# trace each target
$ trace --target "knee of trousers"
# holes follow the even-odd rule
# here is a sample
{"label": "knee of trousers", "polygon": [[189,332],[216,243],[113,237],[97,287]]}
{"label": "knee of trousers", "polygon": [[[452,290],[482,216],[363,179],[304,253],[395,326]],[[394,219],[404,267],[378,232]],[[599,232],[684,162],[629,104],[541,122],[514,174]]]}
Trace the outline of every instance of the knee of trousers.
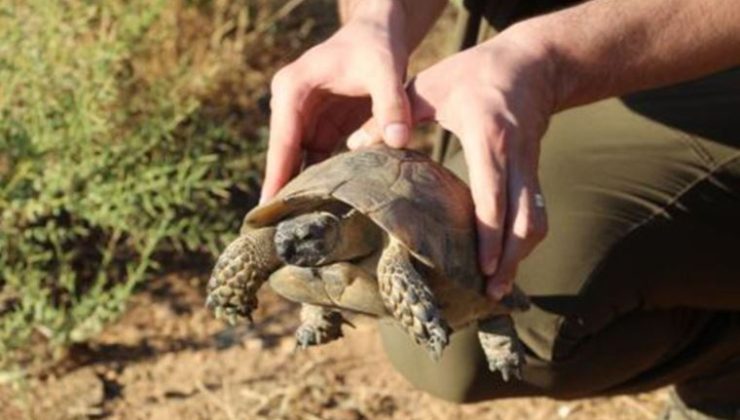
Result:
{"label": "knee of trousers", "polygon": [[385,352],[393,367],[415,388],[442,400],[454,403],[465,403],[474,401],[474,385],[481,369],[485,370],[482,352],[479,347],[477,336],[477,328],[472,326],[452,334],[449,345],[445,349],[440,360],[434,361],[428,355],[425,350],[412,341],[394,322],[388,320],[379,322],[379,331]]}

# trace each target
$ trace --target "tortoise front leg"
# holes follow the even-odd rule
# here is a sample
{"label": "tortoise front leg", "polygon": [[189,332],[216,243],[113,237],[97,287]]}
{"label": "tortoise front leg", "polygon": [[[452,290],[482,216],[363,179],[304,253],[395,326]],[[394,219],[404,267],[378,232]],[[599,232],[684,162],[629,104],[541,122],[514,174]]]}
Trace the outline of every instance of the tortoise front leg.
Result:
{"label": "tortoise front leg", "polygon": [[378,264],[377,274],[380,294],[385,305],[392,315],[415,341],[426,348],[432,359],[438,360],[449,341],[449,328],[443,319],[432,292],[421,276],[413,266],[409,253],[403,245],[395,239],[391,239],[389,243],[383,251]]}
{"label": "tortoise front leg", "polygon": [[257,291],[268,278],[270,274],[282,264],[276,253],[273,240],[275,229],[268,227],[244,233],[231,243],[227,247],[218,259],[208,283],[208,293],[206,305],[220,319],[224,318],[233,325],[239,318],[248,318],[251,322],[251,312],[258,307]]}
{"label": "tortoise front leg", "polygon": [[524,349],[518,337],[514,328],[513,322],[510,316],[503,315],[480,321],[478,334],[481,345],[489,365],[489,369],[493,372],[499,371],[506,382],[512,376],[522,379],[522,367],[525,363]]}
{"label": "tortoise front leg", "polygon": [[338,311],[317,305],[306,304],[302,304],[300,316],[302,322],[296,331],[295,335],[298,345],[304,349],[310,346],[324,344],[343,337],[342,329],[341,328],[342,324],[349,324]]}

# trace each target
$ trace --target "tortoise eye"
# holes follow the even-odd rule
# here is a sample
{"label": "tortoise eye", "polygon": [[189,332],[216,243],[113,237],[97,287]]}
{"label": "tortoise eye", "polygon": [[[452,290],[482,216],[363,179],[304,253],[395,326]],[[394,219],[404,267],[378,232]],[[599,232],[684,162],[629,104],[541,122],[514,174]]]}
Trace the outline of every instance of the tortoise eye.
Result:
{"label": "tortoise eye", "polygon": [[302,227],[298,229],[297,228],[296,233],[299,239],[303,240],[310,239],[312,235],[312,231],[311,233],[312,228],[310,227]]}

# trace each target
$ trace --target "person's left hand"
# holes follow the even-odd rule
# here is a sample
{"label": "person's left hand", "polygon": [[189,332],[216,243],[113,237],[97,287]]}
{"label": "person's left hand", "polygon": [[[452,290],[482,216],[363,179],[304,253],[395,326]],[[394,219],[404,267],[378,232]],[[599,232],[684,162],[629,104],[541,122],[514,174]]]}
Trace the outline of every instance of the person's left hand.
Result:
{"label": "person's left hand", "polygon": [[[408,90],[414,122],[433,120],[456,135],[461,141],[468,168],[470,184],[477,220],[480,268],[488,279],[487,294],[496,301],[511,291],[518,265],[546,235],[547,221],[537,173],[541,138],[556,107],[553,70],[546,51],[509,35],[505,31],[494,39],[452,56],[425,70],[409,83]],[[369,134],[352,138],[365,138],[365,142],[349,141],[350,149],[382,141],[373,131],[374,123],[370,121],[363,127]]]}

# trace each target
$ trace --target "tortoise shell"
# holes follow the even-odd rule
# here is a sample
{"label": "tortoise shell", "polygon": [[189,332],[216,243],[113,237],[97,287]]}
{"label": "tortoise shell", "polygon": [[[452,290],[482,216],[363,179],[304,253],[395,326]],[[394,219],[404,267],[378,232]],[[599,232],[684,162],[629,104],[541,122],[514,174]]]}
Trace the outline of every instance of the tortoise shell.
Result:
{"label": "tortoise shell", "polygon": [[241,232],[276,224],[284,218],[310,211],[331,202],[338,201],[356,209],[368,217],[388,234],[402,242],[416,258],[445,278],[464,288],[482,292],[483,282],[477,265],[473,202],[467,185],[451,172],[421,153],[413,151],[377,146],[340,154],[308,168],[286,185],[274,198],[250,211],[245,217]]}

